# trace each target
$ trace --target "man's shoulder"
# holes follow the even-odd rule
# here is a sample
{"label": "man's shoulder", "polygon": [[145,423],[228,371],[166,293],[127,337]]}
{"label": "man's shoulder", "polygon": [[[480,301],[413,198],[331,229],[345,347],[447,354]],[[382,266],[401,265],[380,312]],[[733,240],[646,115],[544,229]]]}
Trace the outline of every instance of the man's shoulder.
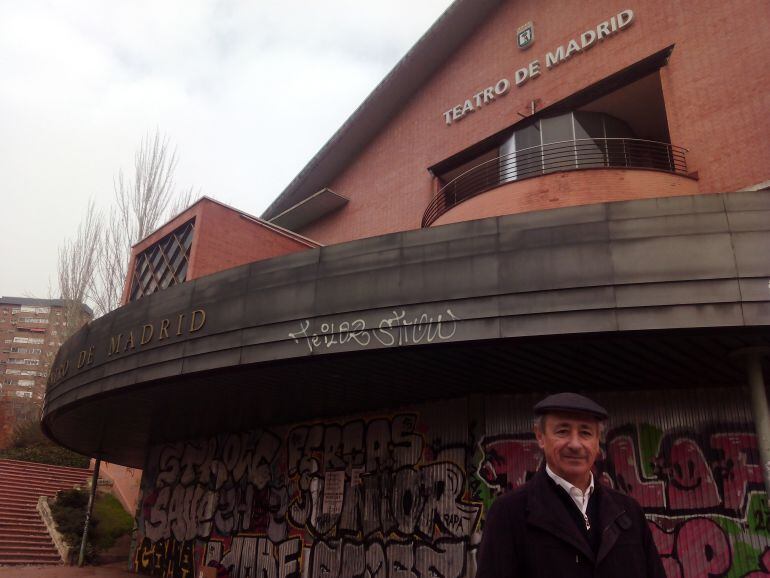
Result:
{"label": "man's shoulder", "polygon": [[507,491],[496,498],[494,502],[495,507],[502,510],[519,511],[525,507],[533,490],[534,485],[532,479],[524,484],[512,490]]}
{"label": "man's shoulder", "polygon": [[643,515],[643,511],[641,506],[634,498],[611,487],[603,484],[601,487],[603,494],[611,499],[619,506],[626,510],[629,514],[634,513],[639,513]]}

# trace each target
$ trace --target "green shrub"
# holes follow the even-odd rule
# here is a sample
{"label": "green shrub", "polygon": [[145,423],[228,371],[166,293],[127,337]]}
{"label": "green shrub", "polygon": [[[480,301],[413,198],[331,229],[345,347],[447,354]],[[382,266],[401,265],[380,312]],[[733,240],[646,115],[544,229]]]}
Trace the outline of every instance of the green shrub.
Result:
{"label": "green shrub", "polygon": [[70,489],[57,492],[56,501],[57,507],[61,509],[82,510],[84,515],[88,502],[89,496],[87,491],[83,489]]}
{"label": "green shrub", "polygon": [[90,458],[81,455],[61,447],[53,445],[48,446],[38,446],[19,448],[10,448],[4,451],[0,451],[0,459],[8,459],[62,466],[85,468],[89,467],[90,462]]}
{"label": "green shrub", "polygon": [[[98,552],[106,550],[113,546],[116,540],[131,531],[133,527],[133,519],[123,508],[119,501],[113,496],[109,494],[97,494],[91,518],[89,524],[89,532],[85,558],[87,562],[93,563],[97,556]],[[66,543],[78,553],[81,542],[89,496],[89,491],[74,489],[57,492],[56,501],[51,505],[52,514],[58,530],[63,536]]]}
{"label": "green shrub", "polygon": [[47,445],[51,443],[44,435],[38,421],[27,421],[16,425],[13,431],[10,448],[22,448],[41,445]]}
{"label": "green shrub", "polygon": [[46,438],[41,429],[38,421],[27,421],[19,424],[15,427],[10,447],[6,450],[0,452],[0,458],[73,467],[87,468],[90,462],[90,458],[78,454],[56,444]]}
{"label": "green shrub", "polygon": [[[85,522],[86,512],[89,496],[87,491],[77,489],[58,491],[56,499],[51,506],[51,512],[57,528],[65,541],[74,551],[79,552]],[[96,552],[91,537],[99,523],[92,517],[89,523],[89,539],[87,545],[85,558],[87,562],[94,562]]]}
{"label": "green shrub", "polygon": [[133,528],[133,518],[126,512],[121,504],[115,497],[110,494],[98,495],[94,505],[93,516],[97,524],[93,539],[94,543],[98,550],[106,550],[113,546],[118,538],[131,532]]}

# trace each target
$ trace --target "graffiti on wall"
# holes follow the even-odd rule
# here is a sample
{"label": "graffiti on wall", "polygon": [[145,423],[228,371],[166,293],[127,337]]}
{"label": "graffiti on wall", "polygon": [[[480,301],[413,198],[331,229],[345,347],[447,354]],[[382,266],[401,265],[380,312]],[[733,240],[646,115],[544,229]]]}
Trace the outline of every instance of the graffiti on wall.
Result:
{"label": "graffiti on wall", "polygon": [[[424,576],[473,577],[475,549],[483,528],[483,513],[496,496],[524,484],[541,467],[542,455],[531,433],[517,432],[474,438],[464,420],[459,427],[465,430],[467,443],[440,439],[449,426],[423,423],[416,413],[306,424],[154,447],[145,475],[139,520],[140,534],[133,558],[136,571],[149,575],[191,577],[203,566],[214,567],[219,578],[286,578],[315,577],[420,578]],[[609,430],[595,473],[603,483],[634,497],[644,507],[669,578],[770,576],[770,510],[765,500],[756,442],[748,427],[713,426],[707,431],[662,430],[648,424],[628,424]]]}
{"label": "graffiti on wall", "polygon": [[471,538],[480,523],[481,505],[469,499],[464,464],[448,460],[426,448],[414,414],[400,414],[387,418],[359,419],[341,423],[319,423],[293,427],[282,437],[268,430],[221,436],[203,441],[166,445],[155,450],[142,495],[142,538],[133,558],[137,571],[158,576],[190,576],[195,564],[215,567],[230,578],[251,576],[282,577],[300,576],[303,567],[311,569],[310,576],[370,576],[374,578],[439,575],[450,578],[464,577]]}

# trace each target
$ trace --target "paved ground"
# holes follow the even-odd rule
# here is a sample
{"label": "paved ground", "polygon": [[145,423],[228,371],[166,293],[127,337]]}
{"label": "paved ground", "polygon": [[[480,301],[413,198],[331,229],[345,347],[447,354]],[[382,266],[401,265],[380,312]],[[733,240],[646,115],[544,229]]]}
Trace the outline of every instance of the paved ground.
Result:
{"label": "paved ground", "polygon": [[88,566],[81,568],[69,566],[0,566],[0,578],[118,578],[131,577],[136,578],[137,574],[129,573],[126,569],[126,563],[118,563],[95,567]]}

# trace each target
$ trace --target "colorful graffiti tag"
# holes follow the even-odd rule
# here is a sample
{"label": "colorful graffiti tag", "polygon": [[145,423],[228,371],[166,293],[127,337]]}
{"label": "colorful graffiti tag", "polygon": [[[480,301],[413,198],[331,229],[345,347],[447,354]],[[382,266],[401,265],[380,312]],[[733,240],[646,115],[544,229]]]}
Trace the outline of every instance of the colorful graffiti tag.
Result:
{"label": "colorful graffiti tag", "polygon": [[420,576],[437,575],[454,578],[464,577],[471,535],[478,529],[482,506],[467,499],[466,475],[460,464],[442,459],[424,460],[423,436],[416,431],[416,415],[402,414],[393,417],[298,426],[288,431],[284,440],[271,430],[217,437],[205,441],[163,446],[154,452],[151,484],[144,484],[141,519],[143,536],[134,558],[137,571],[158,576],[190,576],[195,562],[217,568],[221,574],[232,578],[249,576],[282,577],[300,576],[303,567],[311,569],[311,576]]}
{"label": "colorful graffiti tag", "polygon": [[[219,578],[365,577],[370,578],[473,577],[475,550],[483,530],[483,513],[497,495],[524,484],[541,467],[542,455],[531,433],[514,432],[484,437],[460,419],[467,442],[443,443],[433,424],[422,423],[415,412],[389,416],[305,424],[154,447],[145,473],[139,521],[140,535],[133,557],[134,570],[147,575],[190,578],[203,566],[212,567]],[[648,424],[629,424],[609,430],[595,473],[603,483],[634,497],[644,507],[669,578],[770,577],[770,515],[763,488],[755,437],[750,428],[713,426],[706,431],[665,431]]]}

